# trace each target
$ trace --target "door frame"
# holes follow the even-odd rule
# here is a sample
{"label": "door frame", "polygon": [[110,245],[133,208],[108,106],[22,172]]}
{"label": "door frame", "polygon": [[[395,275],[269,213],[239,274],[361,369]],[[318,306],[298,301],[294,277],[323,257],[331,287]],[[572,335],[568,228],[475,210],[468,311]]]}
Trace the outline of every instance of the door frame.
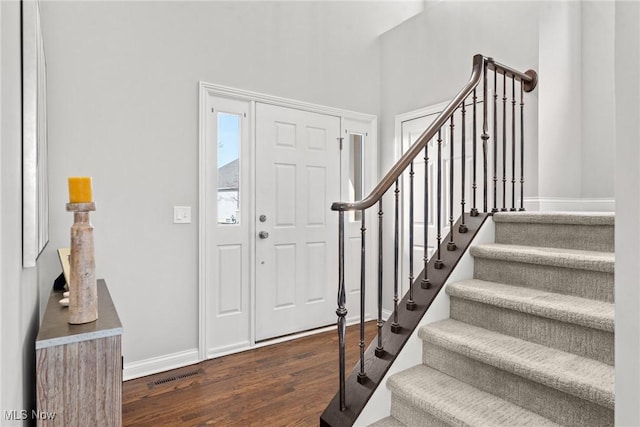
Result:
{"label": "door frame", "polygon": [[[249,184],[249,201],[245,218],[251,218],[248,224],[250,237],[256,235],[255,219],[256,215],[255,192],[256,168],[256,104],[257,102],[339,117],[340,121],[340,134],[345,134],[345,123],[356,121],[368,123],[370,130],[371,147],[366,158],[365,190],[369,192],[378,181],[378,166],[377,116],[343,109],[326,106],[200,81],[199,86],[199,158],[198,184],[199,188],[198,205],[198,245],[199,249],[198,266],[198,356],[200,361],[295,338],[310,334],[302,333],[266,341],[256,344],[255,327],[255,316],[256,304],[255,297],[256,275],[255,269],[256,255],[255,238],[249,238],[249,314],[249,346],[208,354],[207,342],[207,328],[211,326],[206,322],[207,288],[207,229],[206,224],[207,188],[206,181],[207,113],[207,103],[208,97],[226,98],[249,102]],[[368,239],[368,252],[373,253],[376,248],[372,239]]]}
{"label": "door frame", "polygon": [[[405,279],[409,276],[408,267],[407,238],[409,229],[408,224],[408,218],[405,187],[406,185],[406,174],[402,174],[400,181],[402,200],[400,206],[400,226],[402,231],[400,235],[401,258],[399,275],[400,273],[400,295],[404,295],[408,290],[409,287]],[[448,105],[450,101],[446,101],[407,112],[395,116],[395,125],[394,129],[395,139],[395,151],[396,161],[400,158],[406,149],[403,139],[403,123],[431,115],[438,114],[444,110]],[[477,95],[477,105],[483,105],[483,94]],[[465,104],[468,108],[472,105],[468,97]],[[488,119],[491,124],[492,117],[491,114]]]}
{"label": "door frame", "polygon": [[[406,173],[400,176],[400,186],[402,197],[400,205],[400,230],[401,230],[399,242],[401,255],[399,272],[400,276],[399,283],[399,294],[403,295],[407,292],[409,287],[405,280],[409,276],[408,267],[408,263],[407,240],[408,230],[406,206]],[[403,140],[403,123],[406,122],[442,112],[450,102],[447,101],[396,115],[394,131],[395,135],[395,161],[399,159],[407,148]],[[423,262],[420,258],[419,262]]]}

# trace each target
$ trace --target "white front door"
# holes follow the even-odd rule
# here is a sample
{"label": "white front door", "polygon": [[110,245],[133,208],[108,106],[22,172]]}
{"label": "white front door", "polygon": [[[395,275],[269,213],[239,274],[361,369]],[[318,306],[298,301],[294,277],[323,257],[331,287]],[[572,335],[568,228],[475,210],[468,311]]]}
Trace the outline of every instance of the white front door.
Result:
{"label": "white front door", "polygon": [[340,155],[338,139],[340,135],[340,119],[336,117],[261,103],[256,103],[256,269],[255,297],[256,311],[256,341],[263,340],[332,324],[336,322],[337,268],[337,213],[330,210],[331,203],[340,200]]}

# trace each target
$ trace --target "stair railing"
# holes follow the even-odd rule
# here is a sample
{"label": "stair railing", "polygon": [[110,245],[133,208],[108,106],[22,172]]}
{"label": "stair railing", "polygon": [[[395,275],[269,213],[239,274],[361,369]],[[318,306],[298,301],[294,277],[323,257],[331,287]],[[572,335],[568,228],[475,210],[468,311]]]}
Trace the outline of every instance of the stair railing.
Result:
{"label": "stair railing", "polygon": [[[472,111],[471,207],[469,214],[472,218],[481,214],[478,208],[477,151],[477,106],[482,103],[482,125],[480,137],[482,154],[482,211],[486,213],[498,211],[498,200],[502,200],[501,211],[524,211],[524,92],[531,92],[537,86],[537,73],[533,70],[521,72],[478,54],[473,57],[473,67],[469,81],[431,124],[399,159],[366,198],[359,201],[333,203],[331,209],[339,213],[338,245],[339,269],[338,273],[337,318],[339,346],[339,411],[347,410],[345,359],[346,309],[344,224],[346,211],[361,211],[360,304],[360,355],[357,382],[365,386],[368,380],[365,359],[365,265],[366,257],[365,240],[366,236],[365,211],[377,205],[378,222],[377,329],[375,357],[386,358],[382,334],[383,243],[383,196],[394,186],[394,262],[393,311],[390,330],[393,334],[399,333],[402,328],[398,315],[399,231],[400,178],[408,168],[409,204],[408,208],[409,248],[409,286],[406,310],[413,311],[417,305],[414,299],[413,255],[414,235],[414,161],[423,153],[425,166],[424,181],[424,270],[417,282],[422,289],[430,289],[427,265],[430,260],[428,252],[429,176],[427,172],[429,160],[429,145],[431,141],[437,142],[436,203],[436,240],[434,269],[442,269],[444,265],[441,256],[443,203],[443,137],[449,132],[449,150],[448,221],[450,238],[446,245],[448,252],[456,249],[454,238],[454,148],[455,114],[459,109],[461,116],[461,179],[459,234],[468,232],[465,219],[466,147],[466,115],[469,104]],[[507,209],[507,153],[508,149],[507,122],[508,80],[511,80],[511,148],[511,174],[510,209]],[[516,210],[516,160],[517,154],[516,127],[516,82],[519,82],[520,117],[519,132],[520,207]],[[498,106],[499,73],[502,77],[502,144],[499,144],[498,126],[499,110]],[[502,151],[502,195],[498,189],[498,151]],[[478,102],[477,89],[481,82],[482,100]],[[492,162],[492,179],[488,175],[488,162]],[[491,88],[493,96],[493,109],[489,108]],[[491,118],[493,122],[493,138],[489,132]],[[493,88],[488,80],[493,76]],[[494,159],[488,158],[491,150]],[[492,196],[488,195],[491,184]],[[492,206],[489,212],[490,198]]]}

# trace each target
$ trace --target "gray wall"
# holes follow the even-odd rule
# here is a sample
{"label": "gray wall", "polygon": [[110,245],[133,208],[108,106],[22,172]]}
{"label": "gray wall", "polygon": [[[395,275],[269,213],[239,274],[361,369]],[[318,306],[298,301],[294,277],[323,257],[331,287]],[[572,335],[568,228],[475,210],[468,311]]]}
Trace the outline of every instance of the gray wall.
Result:
{"label": "gray wall", "polygon": [[[29,409],[34,405],[35,393],[35,354],[34,343],[39,321],[38,302],[37,272],[36,268],[22,269],[22,242],[21,153],[20,45],[20,27],[19,2],[4,2],[0,3],[0,94],[0,198],[1,202],[0,219],[0,411]],[[15,424],[4,419],[4,412],[0,412],[2,426]]]}
{"label": "gray wall", "polygon": [[[49,82],[49,109],[51,241],[42,258],[43,271],[40,286],[44,293],[60,270],[55,250],[67,245],[72,216],[64,210],[67,197],[66,176],[92,175],[97,209],[91,218],[94,225],[98,276],[107,280],[124,324],[124,364],[197,348],[198,329],[198,90],[199,80],[373,114],[379,114],[379,34],[423,6],[419,3],[361,2],[43,2],[42,19],[48,58]],[[173,205],[192,206],[192,225],[172,225]]]}

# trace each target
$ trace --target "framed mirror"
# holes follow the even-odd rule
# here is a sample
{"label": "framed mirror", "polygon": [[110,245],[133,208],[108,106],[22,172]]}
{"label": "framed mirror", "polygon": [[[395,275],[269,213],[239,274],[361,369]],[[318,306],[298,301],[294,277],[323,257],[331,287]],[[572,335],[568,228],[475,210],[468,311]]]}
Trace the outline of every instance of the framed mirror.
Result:
{"label": "framed mirror", "polygon": [[23,142],[22,140],[23,168],[22,186],[23,190],[23,267],[34,267],[38,257],[48,242],[49,237],[48,228],[49,212],[48,189],[47,129],[46,68],[45,52],[40,23],[39,4],[37,0],[21,0],[22,18],[22,58]]}

